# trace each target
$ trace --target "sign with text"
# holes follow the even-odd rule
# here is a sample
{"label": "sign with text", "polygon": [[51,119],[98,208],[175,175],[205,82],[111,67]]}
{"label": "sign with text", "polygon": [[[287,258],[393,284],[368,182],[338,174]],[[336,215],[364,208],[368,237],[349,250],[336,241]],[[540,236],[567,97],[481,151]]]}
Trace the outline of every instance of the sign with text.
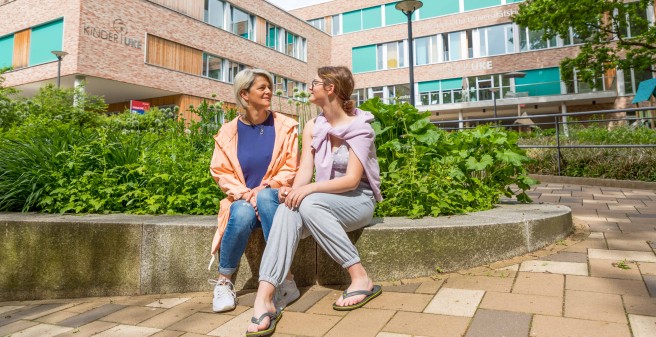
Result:
{"label": "sign with text", "polygon": [[150,109],[150,104],[151,103],[134,100],[130,100],[130,111],[133,113],[144,114],[146,110]]}
{"label": "sign with text", "polygon": [[120,18],[116,18],[112,23],[110,28],[97,26],[85,23],[82,27],[84,34],[99,39],[108,41],[114,43],[125,45],[125,46],[137,49],[142,49],[142,42],[140,38],[134,37],[129,37],[128,34],[127,24]]}

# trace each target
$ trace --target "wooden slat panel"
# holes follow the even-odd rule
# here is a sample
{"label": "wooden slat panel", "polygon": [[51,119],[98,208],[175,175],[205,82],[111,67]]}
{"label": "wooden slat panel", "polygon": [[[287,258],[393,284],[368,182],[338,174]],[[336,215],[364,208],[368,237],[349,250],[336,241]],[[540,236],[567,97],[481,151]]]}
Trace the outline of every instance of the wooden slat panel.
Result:
{"label": "wooden slat panel", "polygon": [[148,35],[147,47],[148,47],[146,59],[148,63],[155,65],[196,75],[202,75],[202,51],[151,35]]}
{"label": "wooden slat panel", "polygon": [[266,21],[262,18],[258,16],[257,18],[256,16],[256,33],[257,31],[256,38],[256,42],[263,45],[266,45],[266,33],[267,35],[266,26]]}
{"label": "wooden slat panel", "polygon": [[611,90],[613,84],[617,82],[616,81],[617,72],[615,68],[610,68],[605,70],[605,80],[604,78],[605,83],[604,83],[606,90]]}
{"label": "wooden slat panel", "polygon": [[14,34],[14,40],[13,59],[12,66],[16,69],[28,66],[29,60],[29,56],[30,34],[31,30],[27,29]]}
{"label": "wooden slat panel", "polygon": [[149,0],[153,2],[182,13],[183,13],[201,21],[205,20],[204,19],[204,0]]}

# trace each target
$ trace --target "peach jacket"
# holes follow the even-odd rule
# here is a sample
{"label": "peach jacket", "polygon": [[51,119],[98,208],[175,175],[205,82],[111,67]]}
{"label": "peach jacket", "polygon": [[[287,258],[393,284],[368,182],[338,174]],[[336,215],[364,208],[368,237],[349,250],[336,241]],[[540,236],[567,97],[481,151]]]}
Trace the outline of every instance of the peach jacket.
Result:
{"label": "peach jacket", "polygon": [[[245,181],[237,155],[237,129],[238,117],[223,125],[215,137],[215,147],[210,166],[210,173],[227,197],[220,201],[220,208],[218,214],[218,226],[211,247],[211,253],[214,254],[218,251],[229,217],[231,203],[239,199],[250,190],[246,186]],[[272,112],[274,117],[275,139],[271,161],[263,180],[269,183],[272,188],[278,188],[282,186],[291,186],[298,168],[298,121],[278,113]]]}

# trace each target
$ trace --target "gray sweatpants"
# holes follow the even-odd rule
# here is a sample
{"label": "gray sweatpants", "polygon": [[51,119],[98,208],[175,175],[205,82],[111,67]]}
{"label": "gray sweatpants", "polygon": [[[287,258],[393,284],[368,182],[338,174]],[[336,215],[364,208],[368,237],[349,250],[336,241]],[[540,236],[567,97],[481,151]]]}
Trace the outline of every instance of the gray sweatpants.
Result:
{"label": "gray sweatpants", "polygon": [[372,219],[374,210],[374,203],[371,192],[358,189],[341,194],[317,193],[311,194],[304,198],[298,210],[292,210],[283,204],[279,205],[275,215],[261,263],[259,280],[268,282],[277,287],[282,283],[291,266],[294,255],[300,239],[311,235],[325,252],[345,269],[361,261],[358,252],[346,233],[363,227],[369,224]]}

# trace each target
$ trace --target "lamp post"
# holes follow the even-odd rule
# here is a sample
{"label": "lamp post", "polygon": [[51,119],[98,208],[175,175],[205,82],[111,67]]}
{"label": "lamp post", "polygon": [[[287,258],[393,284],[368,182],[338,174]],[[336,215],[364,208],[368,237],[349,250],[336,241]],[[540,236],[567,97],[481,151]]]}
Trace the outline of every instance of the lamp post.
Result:
{"label": "lamp post", "polygon": [[414,68],[414,64],[412,32],[412,16],[415,11],[423,6],[422,1],[404,0],[396,4],[395,8],[405,14],[408,20],[408,29],[409,63],[410,91],[410,104],[415,107],[414,73],[413,72]]}
{"label": "lamp post", "polygon": [[[501,75],[505,78],[511,79],[512,78],[524,78],[526,75],[526,73],[518,71],[514,71]],[[520,109],[521,107],[518,102],[518,116],[522,115]],[[516,90],[515,88],[515,92],[517,92]],[[519,98],[518,95],[517,98]]]}
{"label": "lamp post", "polygon": [[61,76],[61,62],[63,59],[68,53],[64,51],[50,51],[57,57],[58,61],[58,66],[57,83],[57,87],[60,88]]}

